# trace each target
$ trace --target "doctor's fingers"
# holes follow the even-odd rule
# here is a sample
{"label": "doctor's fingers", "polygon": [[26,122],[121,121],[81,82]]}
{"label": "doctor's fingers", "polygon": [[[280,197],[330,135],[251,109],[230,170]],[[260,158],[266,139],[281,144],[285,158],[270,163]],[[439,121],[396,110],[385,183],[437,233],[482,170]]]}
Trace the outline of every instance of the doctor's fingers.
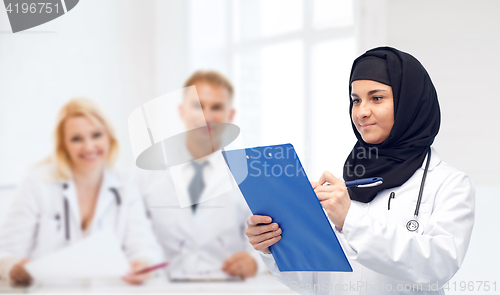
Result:
{"label": "doctor's fingers", "polygon": [[323,185],[315,188],[314,190],[316,193],[321,192],[339,192],[346,191],[346,189],[345,185]]}
{"label": "doctor's fingers", "polygon": [[15,272],[11,272],[10,277],[11,275],[11,280],[16,284],[25,285],[29,284],[31,282],[31,278],[29,275],[29,274],[17,271],[13,271]]}
{"label": "doctor's fingers", "polygon": [[224,262],[223,266],[223,270],[227,272],[230,272],[231,275],[235,275],[234,273],[234,269],[238,267],[235,267],[240,264],[241,264],[241,262],[245,260],[245,256],[243,254],[247,252],[239,252],[234,254]]}
{"label": "doctor's fingers", "polygon": [[224,271],[228,274],[232,276],[237,276],[241,277],[244,275],[246,264],[241,261],[235,261],[235,262],[228,265]]}
{"label": "doctor's fingers", "polygon": [[313,181],[310,181],[310,183],[314,190],[318,185],[318,183]]}
{"label": "doctor's fingers", "polygon": [[262,242],[254,245],[253,246],[255,250],[260,251],[264,253],[270,253],[269,249],[268,248],[272,245],[276,243],[281,239],[281,235],[280,235],[273,238]]}
{"label": "doctor's fingers", "polygon": [[147,280],[149,277],[149,273],[141,274],[135,274],[138,272],[148,267],[148,263],[147,263],[143,261],[138,260],[130,262],[131,268],[130,272],[124,277],[122,278],[127,282],[135,285],[140,284]]}
{"label": "doctor's fingers", "polygon": [[26,285],[30,284],[32,279],[30,275],[27,272],[23,271],[18,271],[11,273],[11,277],[12,281],[16,284],[22,285]]}
{"label": "doctor's fingers", "polygon": [[328,201],[327,200],[331,202],[336,203],[344,197],[344,195],[342,192],[338,191],[333,191],[335,192],[317,192],[316,195],[320,202],[324,201]]}
{"label": "doctor's fingers", "polygon": [[268,232],[264,234],[258,235],[253,236],[249,237],[249,242],[253,245],[260,243],[264,241],[269,240],[277,236],[280,236],[282,232],[281,228],[277,230],[272,232]]}
{"label": "doctor's fingers", "polygon": [[232,255],[224,261],[223,265],[223,269],[227,268],[232,264],[242,259],[244,259],[244,255],[246,254],[248,255],[247,253],[242,251],[243,252],[238,252]]}
{"label": "doctor's fingers", "polygon": [[322,185],[327,182],[333,185],[340,184],[338,183],[343,183],[342,180],[339,179],[329,172],[328,171],[324,171],[317,183],[319,184],[317,185]]}
{"label": "doctor's fingers", "polygon": [[122,278],[128,283],[134,285],[139,285],[143,283],[148,279],[148,274],[144,274],[140,275],[128,275]]}
{"label": "doctor's fingers", "polygon": [[142,267],[138,269],[134,269],[134,272],[132,272],[123,277],[123,281],[124,280],[130,284],[134,285],[138,285],[141,284],[146,281],[149,277],[149,273],[141,274],[135,274],[135,272],[139,271],[145,268]]}
{"label": "doctor's fingers", "polygon": [[259,225],[249,226],[245,232],[245,233],[248,237],[260,235],[267,232],[275,231],[279,229],[279,225],[276,223],[271,223],[273,224],[265,225]]}
{"label": "doctor's fingers", "polygon": [[17,283],[22,284],[29,284],[32,279],[30,275],[26,270],[24,266],[28,261],[29,263],[29,259],[24,259],[19,262],[13,266],[9,274],[12,280]]}
{"label": "doctor's fingers", "polygon": [[236,276],[243,278],[251,276],[255,274],[256,272],[257,266],[255,260],[252,258],[249,259],[242,259],[231,265],[226,271],[227,273],[231,275]]}
{"label": "doctor's fingers", "polygon": [[256,215],[252,215],[247,221],[247,225],[250,226],[260,224],[267,224],[272,222],[272,218],[268,216]]}

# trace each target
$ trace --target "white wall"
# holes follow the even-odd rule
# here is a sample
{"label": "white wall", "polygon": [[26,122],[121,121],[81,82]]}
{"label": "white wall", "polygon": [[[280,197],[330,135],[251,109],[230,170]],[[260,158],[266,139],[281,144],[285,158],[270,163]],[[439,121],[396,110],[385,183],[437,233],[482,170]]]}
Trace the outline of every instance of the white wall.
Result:
{"label": "white wall", "polygon": [[142,100],[142,103],[161,95],[177,90],[182,87],[188,74],[188,57],[189,53],[188,44],[188,1],[168,0],[154,0],[155,11],[154,18],[155,23],[154,34],[154,42],[153,51],[155,63],[154,68],[154,82],[155,84],[154,97]]}
{"label": "white wall", "polygon": [[[500,273],[498,269],[498,263],[500,260],[500,253],[498,250],[500,247],[500,240],[498,236],[498,231],[494,227],[496,224],[496,208],[500,208],[500,187],[486,186],[476,188],[476,215],[474,227],[468,251],[462,266],[454,277],[450,281],[450,287],[454,287],[454,281],[456,285],[456,289],[451,289],[445,294],[452,295],[462,295],[466,294],[460,287],[461,282],[474,282],[475,286],[474,292],[468,291],[468,294],[497,294],[500,290]],[[492,286],[490,291],[486,291],[482,288],[478,290],[479,283],[476,281],[489,281],[490,286],[494,282],[496,282],[496,293]]]}
{"label": "white wall", "polygon": [[144,99],[148,100],[154,98],[154,58],[153,54],[154,10],[153,2],[146,4],[142,1],[126,0],[89,0],[81,2],[67,14],[53,21],[22,33],[12,34],[5,10],[0,8],[0,186],[16,184],[20,181],[27,167],[47,156],[52,151],[52,131],[54,126],[56,113],[63,103],[75,96],[84,96],[97,101],[109,114],[116,127],[121,145],[121,154],[119,166],[128,166],[132,161],[127,126],[127,116]]}

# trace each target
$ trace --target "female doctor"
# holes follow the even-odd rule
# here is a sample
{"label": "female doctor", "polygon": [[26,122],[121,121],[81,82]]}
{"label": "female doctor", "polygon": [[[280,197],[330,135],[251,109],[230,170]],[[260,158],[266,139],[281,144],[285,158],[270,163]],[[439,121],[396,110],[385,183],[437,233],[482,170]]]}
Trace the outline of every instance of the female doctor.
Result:
{"label": "female doctor", "polygon": [[131,266],[130,273],[122,279],[129,283],[138,284],[147,279],[147,275],[136,275],[135,272],[162,260],[162,253],[155,239],[139,194],[116,174],[110,170],[118,151],[118,143],[111,125],[104,115],[93,102],[83,99],[73,99],[60,110],[55,131],[55,150],[53,156],[36,167],[21,184],[16,197],[0,230],[0,279],[10,281],[15,284],[28,284],[32,279],[24,266],[27,262],[47,255],[79,241],[90,234],[103,229],[111,229],[120,241]]}
{"label": "female doctor", "polygon": [[308,294],[444,294],[443,286],[456,273],[463,261],[468,247],[474,220],[474,199],[475,191],[471,180],[462,172],[445,163],[431,146],[440,127],[440,111],[436,91],[426,70],[413,56],[390,47],[380,47],[368,51],[354,61],[350,77],[350,113],[354,132],[358,140],[345,162],[343,177],[346,181],[360,178],[383,177],[383,185],[367,188],[346,188],[343,180],[337,178],[328,172],[324,172],[319,181],[311,183],[353,268],[353,273],[311,272],[280,272],[268,247],[280,241],[282,231],[277,223],[272,223],[271,217],[254,215],[247,221],[248,227],[246,233],[255,249],[260,250],[264,261],[275,277],[293,290]]}

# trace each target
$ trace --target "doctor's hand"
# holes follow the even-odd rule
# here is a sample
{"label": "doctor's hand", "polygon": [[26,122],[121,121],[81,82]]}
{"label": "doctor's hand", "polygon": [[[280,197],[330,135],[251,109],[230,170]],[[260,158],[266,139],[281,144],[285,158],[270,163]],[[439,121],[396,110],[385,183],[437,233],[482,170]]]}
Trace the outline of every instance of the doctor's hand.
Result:
{"label": "doctor's hand", "polygon": [[[337,178],[326,170],[321,176],[319,181],[315,183],[311,182],[315,192],[322,206],[326,211],[330,219],[339,230],[342,230],[346,216],[351,205],[351,201],[345,184],[342,180]],[[325,185],[328,181],[329,185]]]}
{"label": "doctor's hand", "polygon": [[269,247],[277,242],[281,239],[281,235],[282,231],[277,223],[272,223],[272,218],[268,216],[254,215],[247,220],[248,227],[245,233],[249,239],[249,241],[255,249],[264,253],[270,254]]}
{"label": "doctor's hand", "polygon": [[243,251],[234,254],[231,256],[223,263],[222,270],[229,275],[238,277],[243,278],[250,277],[255,275],[257,271],[257,264],[255,260],[249,253]]}
{"label": "doctor's hand", "polygon": [[25,268],[24,265],[29,262],[29,259],[25,258],[13,266],[9,274],[11,279],[14,284],[21,285],[27,285],[31,283],[32,279],[32,278]]}
{"label": "doctor's hand", "polygon": [[127,275],[121,278],[124,280],[128,283],[134,285],[138,285],[144,283],[149,277],[149,273],[143,274],[135,274],[135,273],[144,269],[148,267],[149,266],[146,262],[142,261],[132,261],[131,263],[130,261],[131,269]]}

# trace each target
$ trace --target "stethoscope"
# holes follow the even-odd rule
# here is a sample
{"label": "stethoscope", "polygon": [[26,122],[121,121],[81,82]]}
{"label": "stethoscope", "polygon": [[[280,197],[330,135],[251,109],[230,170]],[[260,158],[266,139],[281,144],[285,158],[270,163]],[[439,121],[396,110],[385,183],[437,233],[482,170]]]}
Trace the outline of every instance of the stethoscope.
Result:
{"label": "stethoscope", "polygon": [[[428,170],[430,162],[431,154],[431,150],[429,146],[429,151],[428,151],[426,164],[423,175],[421,183],[418,197],[416,207],[414,213],[414,218],[410,220],[406,223],[406,229],[411,232],[416,232],[419,228],[419,222],[417,221],[422,197],[423,193],[424,186]],[[389,198],[389,202],[388,206],[390,206],[390,202],[391,198],[394,198],[394,192],[392,192]]]}
{"label": "stethoscope", "polygon": [[[69,218],[69,203],[67,197],[64,195],[63,201],[64,213],[65,234],[66,242],[70,241],[71,235],[70,231]],[[121,204],[121,198],[119,193],[117,189],[112,187],[108,189],[114,194],[117,207],[120,208]],[[63,183],[63,190],[65,190],[69,187],[67,183]],[[118,218],[118,216],[116,217],[115,226],[116,226]],[[56,219],[58,220],[60,215],[56,215]]]}

